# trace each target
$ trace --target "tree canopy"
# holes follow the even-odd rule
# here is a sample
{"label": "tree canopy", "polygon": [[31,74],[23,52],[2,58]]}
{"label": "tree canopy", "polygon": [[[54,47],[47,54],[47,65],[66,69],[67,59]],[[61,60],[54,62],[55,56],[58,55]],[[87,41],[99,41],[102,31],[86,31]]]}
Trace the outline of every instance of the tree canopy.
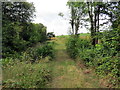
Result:
{"label": "tree canopy", "polygon": [[3,39],[2,41],[3,45],[2,43],[3,51],[3,55],[2,55],[3,57],[10,56],[16,53],[24,51],[26,48],[27,47],[32,46],[32,45],[37,43],[38,42],[42,42],[46,41],[46,29],[47,29],[44,25],[40,23],[38,24],[32,23],[32,20],[35,15],[34,12],[35,12],[35,8],[33,4],[34,3],[24,2],[2,2],[2,25]]}

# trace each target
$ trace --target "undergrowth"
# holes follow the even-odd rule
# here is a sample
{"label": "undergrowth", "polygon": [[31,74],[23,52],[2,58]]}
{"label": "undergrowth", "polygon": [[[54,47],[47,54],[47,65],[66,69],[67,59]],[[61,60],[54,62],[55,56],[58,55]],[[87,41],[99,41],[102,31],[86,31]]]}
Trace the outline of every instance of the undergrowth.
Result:
{"label": "undergrowth", "polygon": [[28,50],[24,52],[20,55],[22,56],[17,56],[13,58],[5,58],[0,61],[2,61],[3,75],[3,88],[42,88],[46,87],[47,84],[50,80],[51,82],[51,69],[48,67],[50,67],[48,62],[52,62],[50,61],[53,60],[54,56],[54,42],[50,42],[39,46],[27,49]]}
{"label": "undergrowth", "polygon": [[98,75],[103,78],[107,77],[108,81],[109,79],[108,83],[114,87],[119,87],[120,77],[119,78],[120,74],[120,53],[117,51],[116,51],[114,47],[110,47],[110,43],[108,42],[104,42],[100,44],[96,44],[96,46],[95,47],[91,45],[90,40],[86,39],[82,39],[74,36],[71,36],[68,40],[68,42],[66,44],[67,47],[67,51],[71,58],[75,58],[73,59],[80,58],[77,60],[82,60],[85,65],[85,66],[89,67],[93,67]]}

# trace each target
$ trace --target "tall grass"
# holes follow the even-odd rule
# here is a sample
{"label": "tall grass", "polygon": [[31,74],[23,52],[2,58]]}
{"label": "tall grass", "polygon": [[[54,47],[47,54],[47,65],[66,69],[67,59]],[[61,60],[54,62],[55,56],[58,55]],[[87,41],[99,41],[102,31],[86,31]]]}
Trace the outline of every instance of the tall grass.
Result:
{"label": "tall grass", "polygon": [[6,88],[41,88],[46,87],[47,84],[50,80],[51,82],[51,70],[48,62],[54,58],[54,43],[50,42],[48,43],[47,43],[41,46],[42,45],[32,48],[30,48],[20,56],[15,58],[8,58],[2,59],[3,69],[3,87]]}
{"label": "tall grass", "polygon": [[14,65],[8,65],[4,67],[3,68],[3,87],[6,88],[41,88],[45,87],[49,80],[50,81],[51,79],[51,70],[49,69],[49,65],[46,63],[41,63],[29,64],[31,63],[26,64],[26,62],[22,62],[16,61],[15,60]]}

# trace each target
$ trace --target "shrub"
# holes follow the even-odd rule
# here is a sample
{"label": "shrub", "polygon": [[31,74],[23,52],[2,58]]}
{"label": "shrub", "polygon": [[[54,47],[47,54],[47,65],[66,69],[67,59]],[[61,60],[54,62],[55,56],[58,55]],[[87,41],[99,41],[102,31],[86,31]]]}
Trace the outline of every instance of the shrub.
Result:
{"label": "shrub", "polygon": [[83,39],[78,38],[78,37],[73,36],[69,38],[67,44],[66,42],[67,50],[67,51],[71,58],[75,58],[73,59],[77,58],[77,57],[80,53],[81,52],[86,48],[90,48],[91,45],[90,44],[89,40]]}
{"label": "shrub", "polygon": [[109,40],[109,37],[107,42],[107,40],[103,38],[102,42],[100,44],[96,44],[96,46],[95,47],[91,45],[89,40],[82,39],[74,37],[70,37],[68,40],[67,44],[65,45],[67,45],[67,49],[68,53],[72,58],[76,58],[77,57],[81,59],[86,66],[90,66],[94,68],[97,74],[103,77],[109,77],[109,80],[110,84],[118,86],[120,81],[119,75],[120,77],[120,64],[119,66],[120,60],[120,55],[119,50],[116,50],[117,47],[118,49],[118,45],[119,45],[117,41],[115,41],[112,37],[112,40]]}
{"label": "shrub", "polygon": [[45,58],[47,56],[51,56],[49,57],[54,58],[54,51],[53,44],[49,43],[46,44],[36,50],[36,55],[40,56],[41,58]]}
{"label": "shrub", "polygon": [[45,58],[45,57],[49,57],[49,60],[52,60],[54,58],[55,54],[53,53],[55,53],[54,46],[54,42],[52,43],[51,41],[50,43],[38,44],[39,45],[32,48],[28,48],[24,53],[23,51],[22,55],[18,58],[23,61],[23,60],[26,61],[33,63],[38,60]]}
{"label": "shrub", "polygon": [[120,77],[120,70],[119,72],[120,68],[118,67],[120,67],[119,63],[120,63],[119,59],[120,61],[120,58],[119,57],[115,57],[107,56],[108,57],[103,57],[96,60],[97,64],[96,71],[98,75],[99,73],[99,75],[104,77],[104,76],[108,75],[111,79],[110,78],[110,83],[114,84],[113,85],[118,83],[120,80],[119,75]]}
{"label": "shrub", "polygon": [[66,42],[67,50],[67,51],[71,58],[75,59],[77,57],[78,53],[78,47],[77,46],[78,38],[74,37],[70,37],[68,40],[67,44]]}
{"label": "shrub", "polygon": [[21,23],[19,22],[10,22],[12,23],[8,23],[4,25],[3,30],[3,41],[2,39],[3,43],[3,55],[2,53],[3,58],[8,57],[13,57],[11,56],[17,53],[20,53],[26,50],[26,48],[27,48],[34,45],[39,42],[45,42],[46,40],[46,27],[42,24],[26,23],[26,25],[21,25]]}
{"label": "shrub", "polygon": [[88,40],[79,38],[77,43],[77,47],[81,49],[82,50],[86,49],[87,48],[91,48],[92,47],[90,41]]}
{"label": "shrub", "polygon": [[4,66],[3,71],[3,87],[6,88],[38,88],[45,87],[49,80],[50,81],[51,79],[51,71],[48,65],[46,64],[48,63],[42,63],[30,64],[26,64],[26,62],[17,62],[16,64],[12,65],[10,65]]}
{"label": "shrub", "polygon": [[85,64],[88,66],[93,66],[94,65],[93,61],[96,56],[96,51],[93,49],[83,49],[85,50],[80,51],[82,50],[79,50],[79,55],[80,59],[84,61],[84,65]]}
{"label": "shrub", "polygon": [[13,64],[13,62],[12,58],[4,58],[6,59],[1,59],[0,62],[2,65],[3,66],[9,65]]}
{"label": "shrub", "polygon": [[17,52],[21,52],[21,51],[25,50],[25,46],[29,43],[27,42],[20,37],[22,36],[18,35],[22,32],[22,26],[21,28],[20,23],[16,22],[12,23],[10,23],[6,24],[3,28],[3,37],[2,41],[3,45],[2,43],[3,47],[2,53],[3,52],[2,56],[5,57],[9,57],[13,55]]}

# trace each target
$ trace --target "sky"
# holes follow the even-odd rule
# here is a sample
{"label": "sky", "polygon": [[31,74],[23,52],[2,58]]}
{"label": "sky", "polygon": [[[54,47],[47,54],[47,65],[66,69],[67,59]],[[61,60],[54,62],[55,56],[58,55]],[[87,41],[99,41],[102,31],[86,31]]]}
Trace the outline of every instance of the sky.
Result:
{"label": "sky", "polygon": [[[36,23],[40,23],[44,24],[47,28],[47,32],[54,32],[56,36],[57,35],[66,35],[70,33],[68,33],[70,28],[69,19],[70,19],[69,16],[70,18],[69,14],[70,12],[68,6],[66,6],[66,4],[68,0],[28,0],[26,1],[33,2],[36,9],[36,19],[35,17],[33,22]],[[59,16],[58,14],[60,13],[61,12],[64,14],[64,18]],[[85,33],[88,32],[84,29],[85,30],[81,30],[81,33]]]}

